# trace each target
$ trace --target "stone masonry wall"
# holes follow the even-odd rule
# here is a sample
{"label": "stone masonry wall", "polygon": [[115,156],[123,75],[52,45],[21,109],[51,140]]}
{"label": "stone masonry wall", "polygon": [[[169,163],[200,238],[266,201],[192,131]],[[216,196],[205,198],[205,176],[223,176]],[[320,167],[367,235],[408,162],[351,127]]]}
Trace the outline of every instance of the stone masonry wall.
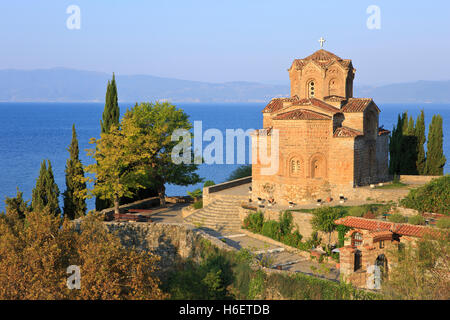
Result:
{"label": "stone masonry wall", "polygon": [[162,271],[174,266],[181,259],[192,258],[196,259],[199,253],[196,249],[200,240],[205,239],[209,241],[219,248],[226,250],[235,250],[233,247],[229,246],[218,239],[209,235],[202,231],[183,224],[155,223],[117,222],[104,222],[110,232],[115,232],[120,239],[123,245],[127,247],[134,247],[140,250],[150,251],[161,257],[159,264]]}

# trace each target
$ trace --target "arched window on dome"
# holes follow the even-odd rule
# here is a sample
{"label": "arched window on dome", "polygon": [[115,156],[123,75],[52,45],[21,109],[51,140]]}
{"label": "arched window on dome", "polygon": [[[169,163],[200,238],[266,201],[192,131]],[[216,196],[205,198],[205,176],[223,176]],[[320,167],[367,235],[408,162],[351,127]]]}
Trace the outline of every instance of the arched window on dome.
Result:
{"label": "arched window on dome", "polygon": [[314,80],[310,80],[312,81],[309,81],[307,86],[308,92],[308,98],[314,98],[315,96],[315,84]]}
{"label": "arched window on dome", "polygon": [[333,80],[330,80],[328,89],[328,93],[330,96],[333,95],[337,95],[337,80],[335,79],[331,79]]}

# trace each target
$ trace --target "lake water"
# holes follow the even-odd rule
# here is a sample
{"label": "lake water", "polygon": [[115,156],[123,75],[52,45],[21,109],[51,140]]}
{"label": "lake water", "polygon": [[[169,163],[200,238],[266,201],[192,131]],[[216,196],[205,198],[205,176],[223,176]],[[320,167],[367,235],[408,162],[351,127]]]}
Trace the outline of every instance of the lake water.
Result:
{"label": "lake water", "polygon": [[[93,147],[89,143],[90,138],[99,136],[101,118],[104,106],[102,103],[0,103],[0,211],[4,210],[4,198],[15,196],[17,187],[24,192],[25,199],[31,199],[31,192],[35,184],[39,171],[41,161],[46,158],[51,161],[56,181],[62,193],[65,189],[65,180],[64,171],[68,154],[67,149],[71,139],[71,126],[75,122],[80,148],[80,157],[84,165],[92,163],[92,158],[86,156],[85,149]],[[203,129],[216,128],[222,131],[225,138],[225,130],[241,128],[245,130],[252,128],[256,129],[262,127],[262,116],[261,111],[265,105],[260,103],[224,104],[193,104],[181,103],[176,105],[183,109],[190,117],[191,122],[198,120],[202,121]],[[380,123],[390,130],[397,121],[397,114],[406,110],[416,119],[422,107],[425,111],[425,118],[427,130],[433,114],[439,113],[443,116],[444,132],[444,151],[448,160],[444,170],[450,174],[450,104],[425,104],[421,105],[403,104],[378,104],[381,110]],[[216,164],[210,165],[202,164],[197,172],[207,180],[212,180],[218,183],[223,182],[238,165]],[[167,195],[183,195],[199,186],[184,187],[167,185]],[[132,107],[135,103],[120,103],[122,115],[126,108]],[[89,209],[94,209],[94,201],[89,199],[88,204]],[[204,142],[203,147],[207,146],[210,142]]]}

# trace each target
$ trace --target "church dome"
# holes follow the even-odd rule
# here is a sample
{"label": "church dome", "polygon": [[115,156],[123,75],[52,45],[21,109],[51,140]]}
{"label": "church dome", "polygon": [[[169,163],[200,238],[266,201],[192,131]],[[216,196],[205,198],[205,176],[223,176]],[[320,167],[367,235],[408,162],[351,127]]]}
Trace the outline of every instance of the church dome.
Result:
{"label": "church dome", "polygon": [[323,49],[320,49],[309,56],[301,60],[314,60],[321,61],[338,60],[342,60],[341,58],[334,54],[330,52]]}

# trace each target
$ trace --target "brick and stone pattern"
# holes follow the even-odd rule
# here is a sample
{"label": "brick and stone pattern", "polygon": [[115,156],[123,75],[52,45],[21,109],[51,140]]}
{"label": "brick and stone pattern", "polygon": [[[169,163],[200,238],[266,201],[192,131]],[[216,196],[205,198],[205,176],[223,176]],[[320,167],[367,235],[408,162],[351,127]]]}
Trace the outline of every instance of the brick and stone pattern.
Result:
{"label": "brick and stone pattern", "polygon": [[[257,130],[252,134],[252,157],[253,169],[252,174],[253,200],[259,197],[266,199],[273,198],[279,203],[285,205],[291,201],[297,203],[307,200],[324,199],[328,197],[337,198],[342,194],[351,194],[353,188],[388,180],[388,131],[379,129],[379,109],[371,98],[353,98],[353,80],[355,71],[350,60],[341,58],[324,50],[320,50],[308,57],[295,60],[289,71],[291,82],[291,97],[273,99],[263,111],[263,127],[267,131]],[[274,165],[261,161],[260,149],[263,145],[267,151],[267,157],[271,157],[271,138],[276,136],[277,132],[279,137],[279,148],[273,156],[278,156],[278,168],[269,174],[263,174],[262,170]],[[314,89],[310,85],[310,81],[314,81]]]}

